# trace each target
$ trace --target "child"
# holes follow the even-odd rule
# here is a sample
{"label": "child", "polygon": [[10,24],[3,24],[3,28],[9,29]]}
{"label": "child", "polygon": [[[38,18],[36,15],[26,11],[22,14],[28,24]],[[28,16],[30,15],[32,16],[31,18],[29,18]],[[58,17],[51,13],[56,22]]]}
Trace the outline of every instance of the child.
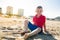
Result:
{"label": "child", "polygon": [[26,31],[25,29],[26,32],[28,31],[28,27],[31,31],[30,33],[26,33],[25,33],[24,37],[25,39],[29,37],[30,36],[32,36],[36,34],[41,33],[43,32],[42,28],[44,27],[44,31],[46,32],[46,24],[45,26],[46,17],[42,14],[43,10],[42,6],[38,6],[36,9],[36,14],[33,18],[33,23],[35,24],[33,24],[27,20],[25,20],[25,27]]}

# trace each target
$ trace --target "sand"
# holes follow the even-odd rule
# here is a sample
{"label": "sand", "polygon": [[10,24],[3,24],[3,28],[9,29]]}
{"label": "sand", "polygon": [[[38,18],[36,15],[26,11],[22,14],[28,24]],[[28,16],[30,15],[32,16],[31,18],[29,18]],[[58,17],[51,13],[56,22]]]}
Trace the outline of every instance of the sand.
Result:
{"label": "sand", "polygon": [[[60,21],[52,21],[52,20],[48,20],[46,21],[46,27],[47,27],[48,35],[45,35],[45,34],[38,34],[31,37],[26,40],[60,40]],[[12,17],[12,18],[5,18],[5,17],[0,17],[0,29],[1,27],[12,27],[13,26],[13,28],[16,28],[16,27],[18,28],[18,27],[23,28],[24,30],[23,24],[25,19],[21,18]],[[29,19],[31,21],[32,19]],[[17,27],[17,26],[19,26]]]}

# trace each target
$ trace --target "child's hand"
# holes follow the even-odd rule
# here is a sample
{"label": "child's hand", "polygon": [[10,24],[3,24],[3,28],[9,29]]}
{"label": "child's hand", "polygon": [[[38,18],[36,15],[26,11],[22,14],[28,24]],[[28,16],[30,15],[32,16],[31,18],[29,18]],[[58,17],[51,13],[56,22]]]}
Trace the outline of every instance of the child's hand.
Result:
{"label": "child's hand", "polygon": [[44,30],[44,33],[47,34],[49,32],[46,30]]}
{"label": "child's hand", "polygon": [[45,29],[44,32],[47,32]]}
{"label": "child's hand", "polygon": [[47,32],[46,28],[45,30],[44,28],[44,32]]}
{"label": "child's hand", "polygon": [[44,30],[44,33],[47,33],[47,30]]}

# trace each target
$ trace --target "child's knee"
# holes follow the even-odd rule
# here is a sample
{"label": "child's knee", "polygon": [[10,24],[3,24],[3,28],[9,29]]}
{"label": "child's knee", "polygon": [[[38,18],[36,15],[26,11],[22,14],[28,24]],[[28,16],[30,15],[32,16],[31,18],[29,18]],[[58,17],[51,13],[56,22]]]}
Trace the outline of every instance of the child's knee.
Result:
{"label": "child's knee", "polygon": [[25,19],[24,24],[28,24],[29,22],[30,21],[26,20]]}
{"label": "child's knee", "polygon": [[27,23],[29,21],[27,20],[23,21]]}

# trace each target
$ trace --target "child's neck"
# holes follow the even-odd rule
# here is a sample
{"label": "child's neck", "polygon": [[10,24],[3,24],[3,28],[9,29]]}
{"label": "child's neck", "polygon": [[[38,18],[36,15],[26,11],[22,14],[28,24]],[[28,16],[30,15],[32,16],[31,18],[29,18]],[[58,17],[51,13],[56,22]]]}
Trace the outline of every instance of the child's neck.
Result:
{"label": "child's neck", "polygon": [[43,14],[37,14],[37,17],[39,17]]}

